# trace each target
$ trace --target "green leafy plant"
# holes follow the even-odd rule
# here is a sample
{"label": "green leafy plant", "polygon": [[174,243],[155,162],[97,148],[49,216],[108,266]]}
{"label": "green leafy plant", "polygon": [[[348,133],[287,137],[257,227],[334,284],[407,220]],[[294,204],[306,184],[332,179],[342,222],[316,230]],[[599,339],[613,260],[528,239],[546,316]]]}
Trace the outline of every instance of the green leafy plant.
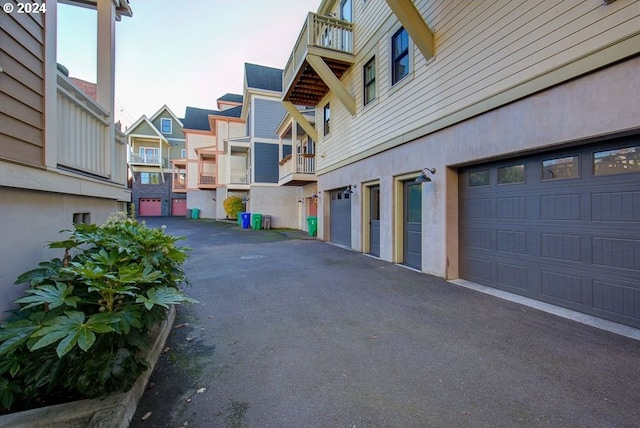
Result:
{"label": "green leafy plant", "polygon": [[224,200],[223,205],[228,218],[232,219],[236,219],[238,215],[243,209],[243,204],[242,199],[238,196],[230,196]]}
{"label": "green leafy plant", "polygon": [[51,248],[64,250],[63,258],[43,262],[36,268],[21,275],[15,283],[28,285],[24,296],[15,301],[20,306],[0,327],[0,407],[8,411],[17,402],[27,408],[47,395],[58,394],[70,397],[99,397],[115,391],[127,391],[148,365],[140,355],[146,349],[152,328],[165,318],[170,305],[196,301],[182,292],[181,287],[188,282],[182,267],[189,249],[177,245],[178,238],[166,234],[162,228],[156,230],[120,213],[110,218],[103,226],[76,224],[67,239],[47,244]]}

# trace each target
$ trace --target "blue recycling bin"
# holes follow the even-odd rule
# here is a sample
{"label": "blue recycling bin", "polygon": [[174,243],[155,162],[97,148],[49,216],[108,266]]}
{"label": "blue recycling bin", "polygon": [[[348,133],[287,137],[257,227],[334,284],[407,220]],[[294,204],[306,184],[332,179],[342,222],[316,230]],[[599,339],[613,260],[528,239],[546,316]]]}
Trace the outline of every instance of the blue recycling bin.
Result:
{"label": "blue recycling bin", "polygon": [[242,227],[243,229],[247,229],[251,226],[250,225],[251,214],[247,212],[243,212],[244,213],[241,213]]}

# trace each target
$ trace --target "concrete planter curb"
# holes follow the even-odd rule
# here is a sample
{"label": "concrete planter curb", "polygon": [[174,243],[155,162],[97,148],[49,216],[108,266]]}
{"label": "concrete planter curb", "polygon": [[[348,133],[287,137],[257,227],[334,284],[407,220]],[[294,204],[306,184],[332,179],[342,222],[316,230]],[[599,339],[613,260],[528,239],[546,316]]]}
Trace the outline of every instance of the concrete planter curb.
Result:
{"label": "concrete planter curb", "polygon": [[56,427],[75,428],[127,428],[131,421],[148,382],[164,346],[166,340],[175,320],[176,312],[175,307],[172,306],[165,321],[159,326],[154,341],[145,358],[151,366],[137,380],[130,391],[123,393],[112,394],[103,399],[88,399],[0,416],[0,427],[7,428],[52,428]]}

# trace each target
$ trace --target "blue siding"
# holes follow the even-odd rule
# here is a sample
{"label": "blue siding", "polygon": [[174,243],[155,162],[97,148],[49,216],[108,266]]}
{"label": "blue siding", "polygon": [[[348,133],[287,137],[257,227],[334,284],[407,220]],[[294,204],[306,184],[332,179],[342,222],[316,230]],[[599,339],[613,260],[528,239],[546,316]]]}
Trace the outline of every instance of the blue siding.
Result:
{"label": "blue siding", "polygon": [[283,145],[283,157],[284,157],[291,154],[292,152],[292,145]]}
{"label": "blue siding", "polygon": [[279,167],[278,163],[279,159],[279,145],[277,144],[262,143],[256,142],[254,145],[254,158],[255,178],[255,182],[264,183],[278,183]]}
{"label": "blue siding", "polygon": [[260,138],[278,139],[275,131],[285,115],[286,111],[280,102],[261,99],[255,99],[254,103],[254,117],[255,121],[254,128],[255,133],[253,137]]}

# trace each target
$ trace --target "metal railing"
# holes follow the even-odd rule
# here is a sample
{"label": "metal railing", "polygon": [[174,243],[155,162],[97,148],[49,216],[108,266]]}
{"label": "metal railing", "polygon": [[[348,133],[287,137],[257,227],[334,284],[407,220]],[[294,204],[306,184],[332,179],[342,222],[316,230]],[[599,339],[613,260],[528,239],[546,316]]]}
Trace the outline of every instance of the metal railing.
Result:
{"label": "metal railing", "polygon": [[161,159],[158,155],[141,155],[133,153],[129,153],[129,163],[143,164],[148,165],[161,165],[166,168],[168,164],[168,160],[165,156]]}
{"label": "metal railing", "polygon": [[250,184],[251,173],[250,169],[236,170],[232,169],[230,173],[230,184]]}
{"label": "metal railing", "polygon": [[283,89],[289,88],[305,58],[309,47],[317,47],[352,54],[353,52],[353,24],[349,22],[326,16],[318,15],[314,13],[309,13],[294,47],[283,73]]}
{"label": "metal railing", "polygon": [[214,173],[200,173],[199,180],[199,184],[204,185],[215,185],[216,183],[216,174]]}

